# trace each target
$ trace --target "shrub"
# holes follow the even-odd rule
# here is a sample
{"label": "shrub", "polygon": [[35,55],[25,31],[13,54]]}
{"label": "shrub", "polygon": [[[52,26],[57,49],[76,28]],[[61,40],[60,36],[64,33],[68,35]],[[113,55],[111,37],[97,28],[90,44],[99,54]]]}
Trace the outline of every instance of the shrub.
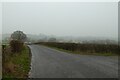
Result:
{"label": "shrub", "polygon": [[10,43],[11,51],[14,52],[21,52],[21,51],[23,47],[23,42],[16,40],[11,40]]}

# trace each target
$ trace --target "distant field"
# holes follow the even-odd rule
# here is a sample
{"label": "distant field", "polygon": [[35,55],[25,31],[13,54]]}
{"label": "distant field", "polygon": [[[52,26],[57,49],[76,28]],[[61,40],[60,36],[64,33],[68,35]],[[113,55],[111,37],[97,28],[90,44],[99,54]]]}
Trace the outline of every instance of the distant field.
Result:
{"label": "distant field", "polygon": [[108,56],[113,55],[120,55],[119,52],[120,52],[119,47],[118,45],[112,44],[88,44],[86,43],[82,44],[78,43],[80,44],[74,43],[65,43],[51,42],[38,42],[40,43],[36,43],[34,44],[39,44],[47,46],[52,47],[59,50],[70,52],[77,54],[88,54],[92,55],[90,54],[97,55],[104,55]]}

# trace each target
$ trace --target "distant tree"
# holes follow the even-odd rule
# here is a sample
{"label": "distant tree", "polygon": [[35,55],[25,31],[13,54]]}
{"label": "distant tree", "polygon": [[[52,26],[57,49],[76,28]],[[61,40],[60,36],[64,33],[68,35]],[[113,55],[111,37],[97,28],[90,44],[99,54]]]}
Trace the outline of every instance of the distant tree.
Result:
{"label": "distant tree", "polygon": [[16,31],[11,34],[11,39],[10,44],[12,52],[18,52],[22,51],[22,49],[24,45],[23,45],[27,38],[26,34],[25,34],[21,31]]}
{"label": "distant tree", "polygon": [[73,43],[73,40],[69,40],[68,43]]}
{"label": "distant tree", "polygon": [[16,31],[12,33],[11,38],[12,40],[16,40],[24,42],[24,40],[25,42],[27,38],[26,34],[25,34],[21,31]]}
{"label": "distant tree", "polygon": [[51,38],[47,41],[50,42],[56,42],[56,38]]}

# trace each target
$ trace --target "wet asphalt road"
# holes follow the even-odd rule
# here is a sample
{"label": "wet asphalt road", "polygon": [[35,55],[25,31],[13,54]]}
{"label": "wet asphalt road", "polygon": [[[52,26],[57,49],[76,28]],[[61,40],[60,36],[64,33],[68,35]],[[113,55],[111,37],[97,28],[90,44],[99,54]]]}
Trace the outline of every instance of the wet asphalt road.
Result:
{"label": "wet asphalt road", "polygon": [[96,56],[86,55],[72,54],[64,52],[63,52],[53,49],[44,46],[36,45],[29,45],[30,49],[31,49],[32,57],[31,65],[31,69],[29,77],[32,78],[117,78],[118,76],[118,57],[112,57]]}

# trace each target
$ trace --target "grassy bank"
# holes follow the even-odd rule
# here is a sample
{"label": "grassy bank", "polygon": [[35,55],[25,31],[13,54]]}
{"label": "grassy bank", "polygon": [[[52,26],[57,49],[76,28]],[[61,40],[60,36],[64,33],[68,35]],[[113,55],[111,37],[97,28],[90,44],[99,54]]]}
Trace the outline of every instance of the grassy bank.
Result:
{"label": "grassy bank", "polygon": [[79,44],[75,43],[64,43],[50,42],[38,42],[40,43],[35,43],[37,44],[44,45],[61,51],[77,54],[88,55],[94,55],[109,56],[116,56],[120,55],[119,53],[120,49],[119,51],[119,46],[118,45],[110,44],[89,44],[85,43],[87,44],[83,44],[77,43]]}
{"label": "grassy bank", "polygon": [[28,77],[28,73],[30,69],[30,63],[31,61],[29,48],[28,47],[24,45],[24,46],[21,52],[17,53],[12,53],[9,46],[6,47],[3,51],[3,79],[8,78],[27,78]]}

